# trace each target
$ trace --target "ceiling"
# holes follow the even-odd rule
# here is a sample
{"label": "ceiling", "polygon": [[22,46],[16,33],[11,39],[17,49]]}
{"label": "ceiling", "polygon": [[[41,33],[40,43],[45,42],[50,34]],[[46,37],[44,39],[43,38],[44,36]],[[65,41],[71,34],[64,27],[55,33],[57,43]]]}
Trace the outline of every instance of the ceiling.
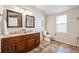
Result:
{"label": "ceiling", "polygon": [[[36,8],[36,9],[40,11],[46,15],[56,14],[59,13],[67,11],[71,9],[73,9],[79,7],[79,5],[19,5],[19,7],[21,7],[27,10],[29,10],[29,7],[32,7],[30,9]],[[27,7],[27,8],[26,9],[26,7]]]}
{"label": "ceiling", "polygon": [[35,7],[46,15],[56,14],[59,13],[67,11],[71,9],[79,7],[78,5],[36,5],[33,7]]}

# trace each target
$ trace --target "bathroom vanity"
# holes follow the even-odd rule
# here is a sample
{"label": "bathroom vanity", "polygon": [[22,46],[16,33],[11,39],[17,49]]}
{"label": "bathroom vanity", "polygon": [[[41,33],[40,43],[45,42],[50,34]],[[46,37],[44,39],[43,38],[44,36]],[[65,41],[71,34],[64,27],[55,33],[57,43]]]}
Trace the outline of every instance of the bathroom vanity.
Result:
{"label": "bathroom vanity", "polygon": [[[8,35],[4,35],[0,36],[0,52],[5,53],[20,53],[27,52],[39,46],[40,42],[40,33],[39,32],[35,32],[29,31],[29,32],[25,30],[27,29],[23,29],[19,31],[17,30],[19,29],[15,30],[13,29],[18,28],[22,28],[22,24],[23,26],[22,21],[22,13],[16,12],[17,11],[6,10],[6,21],[7,29],[11,29],[10,28],[14,30],[15,31],[7,31],[8,33]],[[27,16],[26,19],[26,25],[25,23],[26,27],[27,28],[35,28],[35,17],[33,16]]]}
{"label": "bathroom vanity", "polygon": [[1,37],[1,52],[4,53],[20,53],[27,52],[39,46],[40,42],[40,33],[38,32],[27,32],[29,33],[19,34],[9,35]]}

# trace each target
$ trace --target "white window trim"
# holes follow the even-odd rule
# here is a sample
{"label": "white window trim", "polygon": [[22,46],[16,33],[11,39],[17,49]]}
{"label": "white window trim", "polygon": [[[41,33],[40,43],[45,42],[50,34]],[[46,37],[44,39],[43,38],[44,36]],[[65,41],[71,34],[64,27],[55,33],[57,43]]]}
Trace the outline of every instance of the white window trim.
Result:
{"label": "white window trim", "polygon": [[59,17],[66,15],[66,18],[67,16],[67,14],[63,14],[63,15],[56,16],[56,32],[59,33],[67,33],[67,18],[66,19],[66,23],[58,23],[61,24],[66,24],[66,30],[65,28],[66,31],[58,31],[57,28],[57,24],[58,26],[57,21],[57,17],[61,16]]}

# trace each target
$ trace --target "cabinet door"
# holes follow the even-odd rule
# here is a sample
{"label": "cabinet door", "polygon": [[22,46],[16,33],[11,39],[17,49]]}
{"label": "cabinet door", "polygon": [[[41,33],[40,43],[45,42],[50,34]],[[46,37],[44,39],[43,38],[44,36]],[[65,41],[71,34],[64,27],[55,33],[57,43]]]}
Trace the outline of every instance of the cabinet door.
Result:
{"label": "cabinet door", "polygon": [[11,45],[7,45],[3,47],[3,52],[6,53],[14,53],[15,51],[15,45],[13,44],[9,44]]}
{"label": "cabinet door", "polygon": [[15,51],[18,52],[24,52],[26,49],[26,40],[22,39],[21,40],[21,41],[16,42],[15,45]]}
{"label": "cabinet door", "polygon": [[27,41],[27,49],[28,51],[34,48],[35,44],[35,39],[33,38],[29,38]]}
{"label": "cabinet door", "polygon": [[7,53],[11,53],[15,52],[15,46],[14,42],[11,38],[9,39],[3,39],[1,40],[1,44],[2,48],[1,46],[1,52]]}
{"label": "cabinet door", "polygon": [[36,41],[36,45],[39,45],[40,41],[40,34],[38,32],[35,37]]}

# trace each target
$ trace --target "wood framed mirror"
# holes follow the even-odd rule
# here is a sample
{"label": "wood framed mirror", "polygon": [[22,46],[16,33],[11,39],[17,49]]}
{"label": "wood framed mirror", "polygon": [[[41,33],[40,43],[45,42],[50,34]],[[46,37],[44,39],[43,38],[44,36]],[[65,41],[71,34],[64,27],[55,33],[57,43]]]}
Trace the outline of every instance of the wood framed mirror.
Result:
{"label": "wood framed mirror", "polygon": [[27,28],[34,28],[35,26],[35,17],[33,16],[26,15],[26,23],[25,24]]}
{"label": "wood framed mirror", "polygon": [[22,14],[21,13],[9,10],[7,10],[7,28],[11,28],[22,27]]}

